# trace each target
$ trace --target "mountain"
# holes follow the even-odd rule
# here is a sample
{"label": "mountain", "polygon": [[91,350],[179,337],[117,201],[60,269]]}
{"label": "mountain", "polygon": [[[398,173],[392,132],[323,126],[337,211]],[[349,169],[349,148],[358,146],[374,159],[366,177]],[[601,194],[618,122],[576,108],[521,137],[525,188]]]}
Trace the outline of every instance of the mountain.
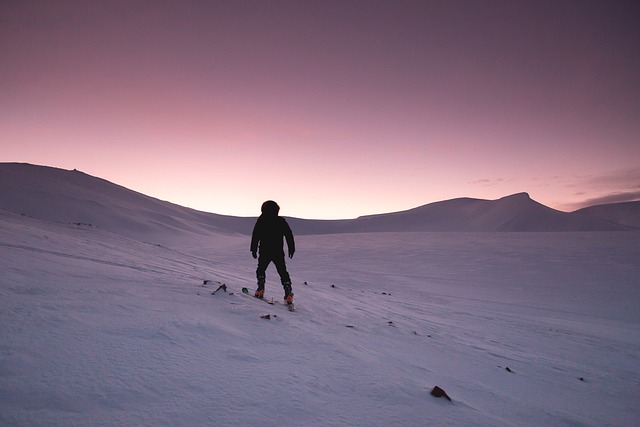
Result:
{"label": "mountain", "polygon": [[438,202],[401,212],[361,217],[356,220],[358,231],[441,231],[486,232],[490,231],[509,232],[553,231],[606,231],[621,230],[625,227],[585,215],[580,215],[558,211],[545,206],[531,199],[527,193],[519,193],[496,200],[484,200],[468,198],[462,198]]}
{"label": "mountain", "polygon": [[[88,175],[77,170],[69,171],[50,167],[13,163],[1,163],[0,168],[0,209],[48,221],[89,225],[142,241],[174,242],[178,239],[205,239],[212,235],[250,234],[256,218],[245,218],[221,215],[194,210],[144,195],[108,181]],[[417,232],[424,231],[438,232],[589,231],[618,231],[634,229],[638,224],[637,208],[630,209],[625,216],[601,213],[600,209],[565,213],[547,207],[531,199],[527,193],[521,193],[495,200],[462,198],[438,202],[399,212],[367,216],[346,220],[311,220],[288,218],[296,235],[317,234],[371,232]],[[622,212],[622,209],[608,208],[612,212]],[[616,223],[615,218],[621,218],[621,223]]]}
{"label": "mountain", "polygon": [[636,228],[640,228],[640,201],[634,201],[632,202],[628,202],[608,204],[598,205],[581,209],[575,212],[576,213],[598,218],[614,223],[620,224]]}
{"label": "mountain", "polygon": [[91,176],[76,170],[71,171],[55,168],[27,164],[5,163],[0,165],[0,208],[19,214],[48,221],[96,226],[102,229],[139,240],[152,240],[156,242],[175,241],[176,237],[195,238],[202,235],[247,233],[253,223],[252,219],[225,216],[202,212],[150,197],[102,179]]}

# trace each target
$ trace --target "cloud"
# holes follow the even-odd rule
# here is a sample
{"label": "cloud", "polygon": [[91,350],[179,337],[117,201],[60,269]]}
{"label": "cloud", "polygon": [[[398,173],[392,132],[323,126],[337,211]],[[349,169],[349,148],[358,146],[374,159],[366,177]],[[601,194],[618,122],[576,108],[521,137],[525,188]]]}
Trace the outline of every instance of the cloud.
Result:
{"label": "cloud", "polygon": [[629,169],[621,170],[608,174],[584,177],[579,181],[568,185],[579,189],[573,195],[585,197],[581,201],[568,205],[573,209],[578,209],[601,204],[618,203],[640,200],[640,168]]}
{"label": "cloud", "polygon": [[578,210],[579,208],[612,203],[619,203],[632,201],[636,201],[640,200],[640,191],[634,191],[636,192],[614,193],[598,197],[587,199],[575,205]]}
{"label": "cloud", "polygon": [[506,180],[503,178],[491,179],[481,178],[483,179],[479,179],[471,181],[468,183],[475,185],[480,185],[484,187],[493,186],[497,185],[504,182]]}
{"label": "cloud", "polygon": [[640,190],[640,168],[636,168],[632,169],[625,169],[608,174],[589,177],[586,183],[595,186],[611,187],[611,186],[628,189],[636,189]]}

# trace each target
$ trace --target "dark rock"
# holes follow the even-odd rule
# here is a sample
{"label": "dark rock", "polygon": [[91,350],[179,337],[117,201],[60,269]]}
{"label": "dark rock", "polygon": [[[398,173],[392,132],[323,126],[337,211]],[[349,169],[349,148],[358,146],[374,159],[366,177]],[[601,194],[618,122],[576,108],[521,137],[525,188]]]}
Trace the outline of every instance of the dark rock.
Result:
{"label": "dark rock", "polygon": [[436,386],[432,389],[431,394],[432,395],[438,398],[443,397],[450,401],[452,400],[443,389],[442,389],[438,386]]}

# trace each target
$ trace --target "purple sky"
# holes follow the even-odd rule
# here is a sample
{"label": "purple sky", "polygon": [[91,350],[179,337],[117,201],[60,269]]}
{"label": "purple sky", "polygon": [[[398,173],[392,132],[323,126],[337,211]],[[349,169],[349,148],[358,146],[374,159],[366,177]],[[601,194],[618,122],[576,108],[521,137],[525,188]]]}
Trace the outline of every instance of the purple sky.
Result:
{"label": "purple sky", "polygon": [[342,218],[400,210],[455,197],[497,198],[524,190],[543,204],[568,211],[591,203],[640,200],[640,3],[618,1],[296,1],[19,1],[0,1],[0,162],[23,162],[78,169],[159,198],[206,211],[243,216],[257,215],[264,199],[277,199],[284,215],[311,218]]}

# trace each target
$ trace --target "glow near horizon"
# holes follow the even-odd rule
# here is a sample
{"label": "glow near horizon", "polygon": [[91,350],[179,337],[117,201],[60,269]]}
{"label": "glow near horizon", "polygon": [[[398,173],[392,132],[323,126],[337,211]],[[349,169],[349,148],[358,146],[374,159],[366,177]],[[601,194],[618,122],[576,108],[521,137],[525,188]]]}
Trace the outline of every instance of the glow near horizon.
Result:
{"label": "glow near horizon", "polygon": [[587,2],[516,5],[506,2],[487,7],[471,4],[371,2],[363,9],[350,2],[288,2],[254,3],[222,2],[203,6],[195,2],[153,8],[150,2],[118,2],[90,7],[80,1],[56,5],[38,2],[2,6],[0,45],[7,61],[0,69],[0,161],[19,161],[80,170],[152,196],[205,211],[241,216],[255,216],[263,200],[277,199],[284,215],[308,218],[344,218],[407,209],[435,201],[461,197],[494,199],[525,190],[538,202],[566,211],[601,200],[635,200],[640,198],[640,61],[636,52],[638,7]]}

